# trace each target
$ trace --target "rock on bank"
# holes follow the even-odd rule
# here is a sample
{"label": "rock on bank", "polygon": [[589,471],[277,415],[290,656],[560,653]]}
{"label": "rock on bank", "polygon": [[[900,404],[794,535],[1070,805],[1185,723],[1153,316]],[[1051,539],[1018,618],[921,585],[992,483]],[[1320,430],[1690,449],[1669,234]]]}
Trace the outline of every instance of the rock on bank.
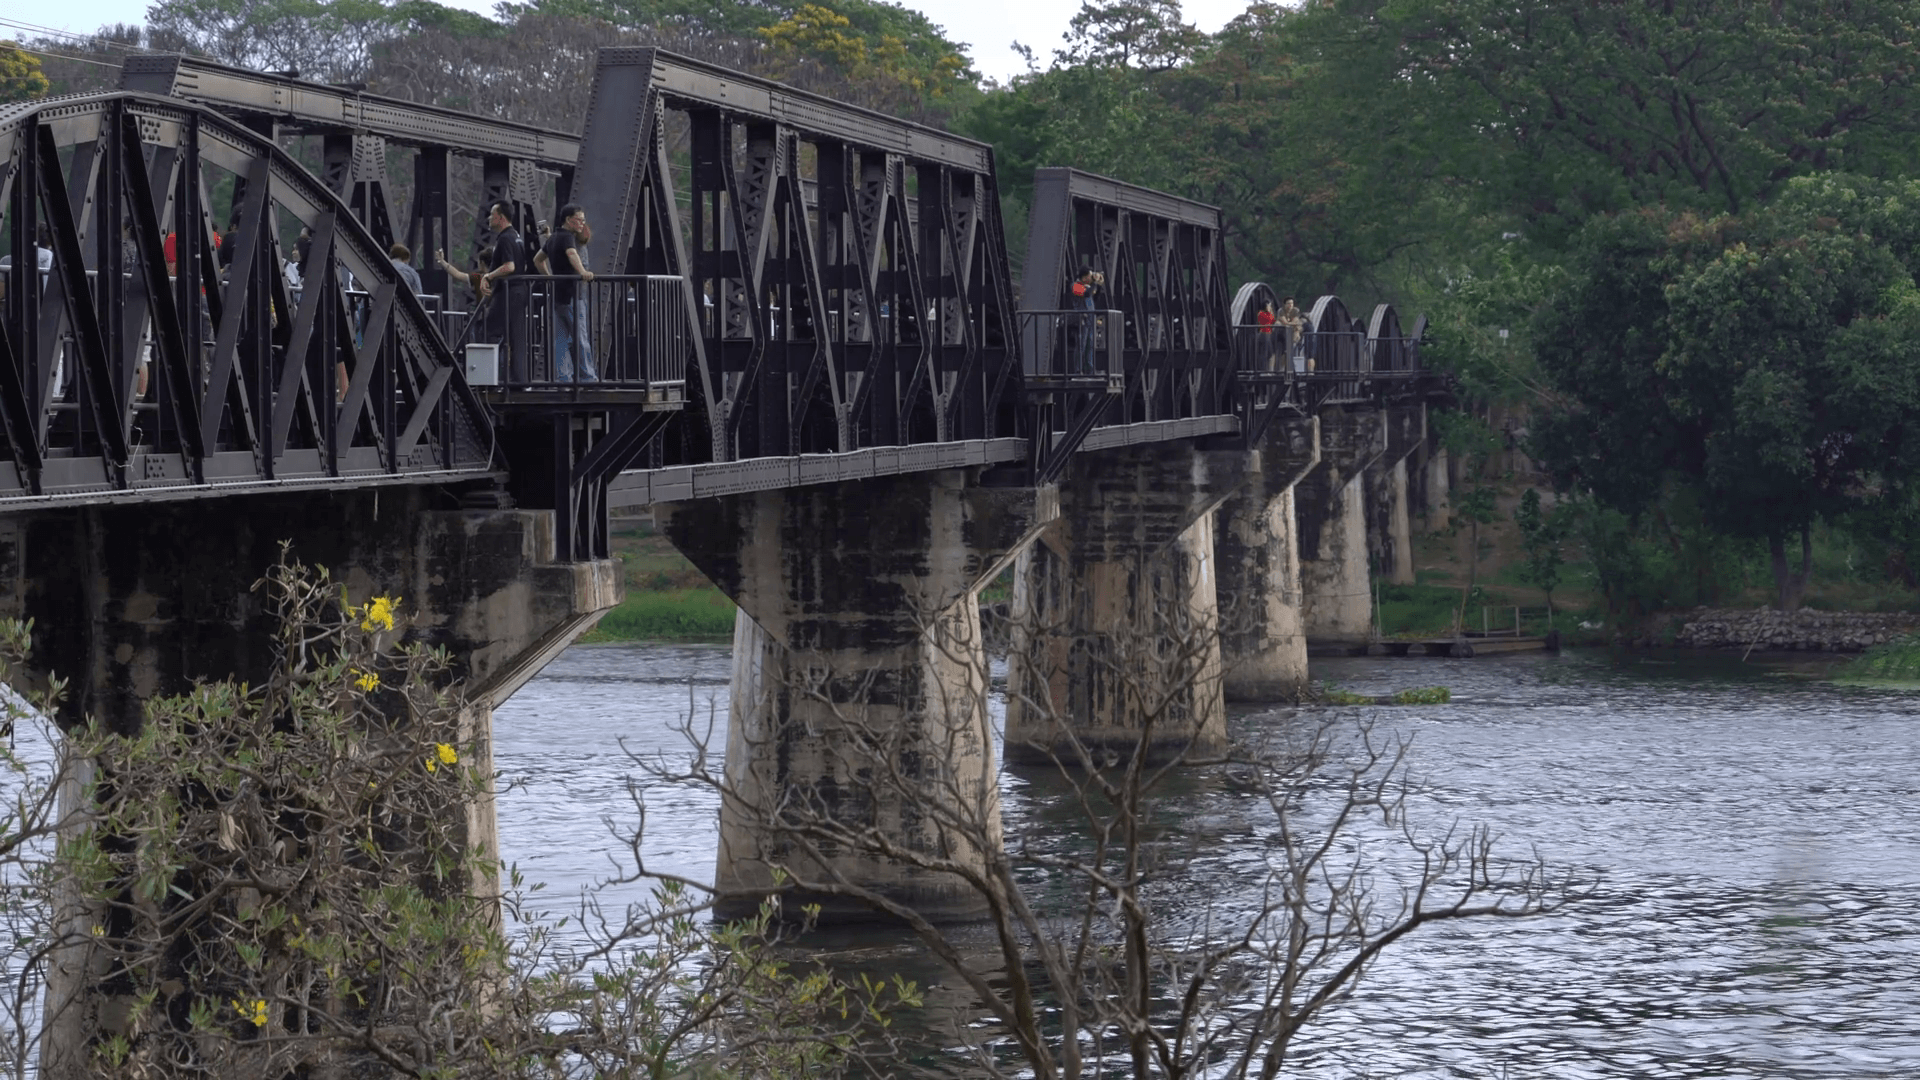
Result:
{"label": "rock on bank", "polygon": [[1864,613],[1805,610],[1786,612],[1770,609],[1699,609],[1694,611],[1675,639],[1676,646],[1706,648],[1753,647],[1768,650],[1858,652],[1894,639],[1920,628],[1920,613]]}

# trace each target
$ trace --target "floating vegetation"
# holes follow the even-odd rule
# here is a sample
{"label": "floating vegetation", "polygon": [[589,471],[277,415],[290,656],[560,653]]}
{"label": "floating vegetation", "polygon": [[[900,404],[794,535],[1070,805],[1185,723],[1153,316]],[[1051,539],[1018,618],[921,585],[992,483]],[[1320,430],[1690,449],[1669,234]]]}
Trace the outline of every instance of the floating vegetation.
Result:
{"label": "floating vegetation", "polygon": [[1429,705],[1451,703],[1450,688],[1443,686],[1407,689],[1387,696],[1378,696],[1355,693],[1334,685],[1327,685],[1322,692],[1321,701],[1326,705]]}

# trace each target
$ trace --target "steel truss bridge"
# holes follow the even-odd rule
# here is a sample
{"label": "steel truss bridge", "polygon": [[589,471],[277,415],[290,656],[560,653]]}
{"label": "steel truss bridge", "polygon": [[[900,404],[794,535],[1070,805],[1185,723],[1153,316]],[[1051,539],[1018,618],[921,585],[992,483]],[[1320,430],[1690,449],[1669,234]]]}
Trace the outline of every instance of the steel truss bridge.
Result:
{"label": "steel truss bridge", "polygon": [[[983,465],[990,482],[1047,483],[1081,450],[1176,439],[1254,442],[1278,414],[1429,398],[1446,387],[1418,361],[1424,319],[1407,330],[1387,304],[1357,318],[1336,296],[1316,301],[1298,349],[1255,315],[1278,298],[1262,283],[1229,289],[1217,208],[1069,169],[1039,170],[1017,300],[990,146],[654,49],[603,49],[582,137],[172,55],[129,58],[121,91],[29,102],[0,108],[0,235],[5,237],[0,336],[0,510],[398,483],[447,485],[469,499],[554,509],[563,557],[604,556],[609,508],[930,469]],[[448,205],[451,158],[479,159],[485,204],[506,200],[532,238],[544,189],[588,207],[596,281],[581,286],[598,381],[562,382],[556,367],[554,301],[546,279],[516,276],[488,302],[506,308],[506,363],[496,379],[468,378],[466,348],[488,313],[465,310],[428,254],[486,210]],[[417,296],[386,256],[399,219],[423,269]],[[319,135],[322,161],[310,170],[281,146],[286,134]],[[389,196],[395,153],[413,155],[405,217]],[[1108,284],[1091,310],[1069,294],[1073,279],[1092,269]],[[303,227],[313,238],[297,288],[284,270]],[[215,229],[238,220],[223,246]]]}

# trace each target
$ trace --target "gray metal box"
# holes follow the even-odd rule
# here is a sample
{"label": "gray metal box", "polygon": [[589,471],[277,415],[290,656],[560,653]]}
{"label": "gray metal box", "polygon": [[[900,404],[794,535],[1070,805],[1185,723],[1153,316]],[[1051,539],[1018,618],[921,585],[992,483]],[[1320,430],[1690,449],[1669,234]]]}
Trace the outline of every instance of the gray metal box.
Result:
{"label": "gray metal box", "polygon": [[465,374],[467,383],[472,386],[497,386],[500,382],[500,346],[496,344],[468,344],[465,348]]}

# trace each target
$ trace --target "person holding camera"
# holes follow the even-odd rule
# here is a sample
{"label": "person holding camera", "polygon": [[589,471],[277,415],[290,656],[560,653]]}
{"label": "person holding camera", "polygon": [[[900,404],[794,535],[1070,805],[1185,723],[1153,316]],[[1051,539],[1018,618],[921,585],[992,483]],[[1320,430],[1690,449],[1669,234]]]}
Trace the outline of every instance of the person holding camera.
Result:
{"label": "person holding camera", "polygon": [[1094,357],[1098,327],[1098,316],[1094,314],[1099,308],[1096,299],[1105,287],[1104,273],[1090,269],[1083,272],[1073,283],[1070,290],[1072,301],[1068,307],[1086,312],[1074,321],[1080,337],[1076,351],[1076,373],[1086,375],[1101,374],[1096,369]]}

